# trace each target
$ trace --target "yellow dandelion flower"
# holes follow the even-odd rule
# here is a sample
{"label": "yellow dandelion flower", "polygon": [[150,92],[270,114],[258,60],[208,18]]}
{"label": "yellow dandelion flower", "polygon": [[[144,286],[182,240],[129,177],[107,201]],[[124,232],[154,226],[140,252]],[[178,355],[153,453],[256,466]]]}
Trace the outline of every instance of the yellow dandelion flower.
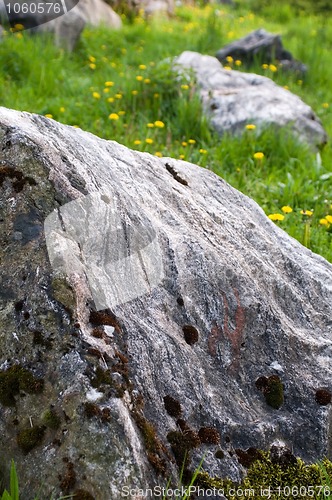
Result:
{"label": "yellow dandelion flower", "polygon": [[199,152],[202,154],[206,154],[207,152],[207,150],[202,148],[198,150],[200,151]]}
{"label": "yellow dandelion flower", "polygon": [[105,87],[110,87],[114,86],[114,82],[112,81],[107,81],[104,83]]}
{"label": "yellow dandelion flower", "polygon": [[66,109],[65,110],[65,106],[64,108],[63,106],[59,108],[59,111],[62,113],[64,113]]}
{"label": "yellow dandelion flower", "polygon": [[124,110],[120,110],[118,113],[120,117],[121,116],[125,115],[125,111]]}
{"label": "yellow dandelion flower", "polygon": [[283,88],[286,90],[289,90],[289,86],[287,85],[286,84]]}
{"label": "yellow dandelion flower", "polygon": [[49,113],[44,115],[47,119],[48,118],[52,119],[53,117],[53,115]]}
{"label": "yellow dandelion flower", "polygon": [[104,93],[109,93],[110,89],[109,87],[105,87],[103,90]]}
{"label": "yellow dandelion flower", "polygon": [[162,153],[158,151],[156,153],[155,151],[155,156],[160,157],[162,157]]}
{"label": "yellow dandelion flower", "polygon": [[277,72],[278,68],[273,64],[271,64],[270,63],[269,68],[272,72]]}
{"label": "yellow dandelion flower", "polygon": [[19,39],[23,38],[23,36],[21,32],[18,33],[17,34],[16,32],[15,37]]}
{"label": "yellow dandelion flower", "polygon": [[196,142],[197,141],[193,139],[189,139],[188,142],[190,144],[195,144]]}
{"label": "yellow dandelion flower", "polygon": [[332,216],[330,215],[326,215],[326,217],[325,217],[329,224],[330,222],[332,225]]}
{"label": "yellow dandelion flower", "polygon": [[90,69],[95,70],[96,68],[96,64],[92,63],[89,64]]}
{"label": "yellow dandelion flower", "polygon": [[189,89],[189,85],[185,84],[182,84],[181,87],[182,90],[188,90]]}
{"label": "yellow dandelion flower", "polygon": [[140,145],[142,141],[140,140],[135,140],[134,143],[134,145]]}
{"label": "yellow dandelion flower", "polygon": [[280,221],[284,220],[284,215],[279,213],[275,213],[273,214],[269,214],[268,217],[270,220],[275,221]]}
{"label": "yellow dandelion flower", "polygon": [[89,56],[88,58],[91,63],[95,63],[96,62],[96,58],[93,56]]}
{"label": "yellow dandelion flower", "polygon": [[329,103],[325,102],[322,104],[322,107],[326,109],[329,107]]}
{"label": "yellow dandelion flower", "polygon": [[137,81],[143,81],[143,76],[139,75],[137,75],[136,78]]}
{"label": "yellow dandelion flower", "polygon": [[153,142],[153,139],[149,138],[146,138],[145,141],[147,144],[153,144],[154,140]]}
{"label": "yellow dandelion flower", "polygon": [[262,68],[265,70],[269,68],[269,65],[265,63],[263,65],[262,63]]}
{"label": "yellow dandelion flower", "polygon": [[256,152],[253,156],[254,159],[258,160],[262,160],[264,157],[265,156],[263,152]]}
{"label": "yellow dandelion flower", "polygon": [[158,94],[160,93],[154,93],[153,97],[156,99],[157,97],[158,99],[160,95]]}
{"label": "yellow dandelion flower", "polygon": [[309,217],[313,215],[313,211],[309,210],[301,210],[300,212],[301,214]]}
{"label": "yellow dandelion flower", "polygon": [[150,128],[154,128],[155,124],[154,126],[154,123],[147,123],[147,127]]}
{"label": "yellow dandelion flower", "polygon": [[158,120],[154,122],[155,127],[160,128],[164,128],[165,124],[161,121]]}
{"label": "yellow dandelion flower", "polygon": [[224,66],[223,69],[227,71],[231,71],[233,69],[229,66]]}
{"label": "yellow dandelion flower", "polygon": [[136,90],[132,90],[131,94],[132,92],[132,95],[137,95],[138,93],[138,91]]}
{"label": "yellow dandelion flower", "polygon": [[24,28],[23,24],[18,23],[14,25],[15,30],[20,31],[24,30]]}
{"label": "yellow dandelion flower", "polygon": [[100,97],[100,93],[96,92],[93,92],[92,94],[93,98],[98,99],[100,99],[101,95]]}
{"label": "yellow dandelion flower", "polygon": [[252,124],[247,124],[245,128],[248,130],[254,130],[256,129],[256,125]]}
{"label": "yellow dandelion flower", "polygon": [[119,119],[119,115],[116,113],[112,113],[109,115],[109,119],[115,121]]}
{"label": "yellow dandelion flower", "polygon": [[144,70],[148,67],[144,64],[140,64],[139,67],[139,69]]}
{"label": "yellow dandelion flower", "polygon": [[111,62],[110,64],[112,68],[116,68],[116,66],[117,66],[115,62]]}
{"label": "yellow dandelion flower", "polygon": [[289,206],[284,206],[280,209],[285,213],[290,213],[294,210]]}
{"label": "yellow dandelion flower", "polygon": [[242,61],[240,60],[235,60],[235,65],[239,67],[240,66],[242,65]]}
{"label": "yellow dandelion flower", "polygon": [[117,99],[122,99],[122,94],[121,93],[117,93],[117,95],[116,93],[114,97]]}
{"label": "yellow dandelion flower", "polygon": [[178,156],[180,157],[178,158],[183,160],[185,157],[185,155],[181,154]]}
{"label": "yellow dandelion flower", "polygon": [[231,64],[232,62],[233,64],[233,60],[234,61],[232,56],[227,56],[226,59],[227,62]]}
{"label": "yellow dandelion flower", "polygon": [[110,103],[113,103],[115,99],[113,98],[115,97],[110,97],[106,100]]}
{"label": "yellow dandelion flower", "polygon": [[189,144],[185,141],[183,141],[182,144],[183,147],[185,147]]}
{"label": "yellow dandelion flower", "polygon": [[329,224],[327,219],[325,218],[323,218],[319,220],[319,223],[322,225],[327,225]]}
{"label": "yellow dandelion flower", "polygon": [[148,84],[152,82],[151,81],[149,78],[145,78],[144,81],[144,83]]}

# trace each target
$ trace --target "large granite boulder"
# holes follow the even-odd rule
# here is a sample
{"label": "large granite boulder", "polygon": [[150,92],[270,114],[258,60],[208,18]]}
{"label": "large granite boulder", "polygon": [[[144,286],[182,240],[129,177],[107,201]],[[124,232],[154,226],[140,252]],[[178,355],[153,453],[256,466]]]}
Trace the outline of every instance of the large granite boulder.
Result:
{"label": "large granite boulder", "polygon": [[231,56],[234,60],[239,59],[247,65],[250,65],[256,61],[260,61],[264,63],[270,63],[278,60],[281,69],[288,70],[292,70],[302,75],[306,73],[307,69],[305,65],[293,57],[291,53],[284,48],[281,40],[281,36],[277,34],[272,34],[263,29],[259,29],[252,32],[240,39],[232,42],[221,48],[216,54],[217,59],[221,62],[225,62],[227,57]]}
{"label": "large granite boulder", "polygon": [[189,51],[185,51],[175,59],[174,67],[178,72],[193,71],[197,81],[204,108],[210,119],[212,126],[221,134],[226,132],[235,133],[243,132],[247,123],[253,123],[262,128],[267,125],[273,125],[280,128],[287,127],[303,141],[315,145],[326,144],[327,136],[320,121],[311,108],[307,105],[296,95],[274,83],[271,79],[256,74],[240,72],[235,70],[226,70],[216,58]]}
{"label": "large granite boulder", "polygon": [[205,453],[204,469],[210,473],[240,480],[244,470],[237,457],[249,447],[268,449],[277,439],[309,461],[331,453],[332,325],[332,265],[299,244],[268,219],[258,205],[210,171],[182,161],[143,154],[44,117],[0,108],[0,280],[0,467],[15,459],[21,484],[21,497],[27,500],[75,493],[75,498],[118,499],[131,488],[130,499],[142,498],[137,489],[165,485],[172,475],[175,484],[187,450],[186,469],[194,469]]}

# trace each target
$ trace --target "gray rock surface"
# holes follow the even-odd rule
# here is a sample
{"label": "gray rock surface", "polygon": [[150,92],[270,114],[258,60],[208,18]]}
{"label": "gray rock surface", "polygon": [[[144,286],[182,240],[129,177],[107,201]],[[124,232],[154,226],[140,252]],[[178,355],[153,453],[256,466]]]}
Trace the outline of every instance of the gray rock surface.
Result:
{"label": "gray rock surface", "polygon": [[273,125],[279,127],[289,127],[301,140],[313,145],[326,144],[327,136],[319,119],[310,107],[303,102],[300,98],[284,88],[277,85],[270,79],[256,74],[240,72],[235,70],[225,70],[216,58],[185,50],[175,61],[175,67],[180,71],[184,68],[194,72],[198,85],[204,108],[210,119],[212,125],[221,135],[225,132],[238,133],[243,132],[247,123],[254,123],[261,128],[267,125]]}
{"label": "gray rock surface", "polygon": [[[332,265],[297,243],[267,218],[256,204],[210,171],[188,163],[137,152],[43,117],[0,108],[0,263],[0,466],[16,459],[23,499],[30,500],[36,492],[43,499],[84,490],[97,500],[118,499],[124,486],[135,489],[130,499],[143,497],[137,489],[164,485],[172,474],[175,480],[178,474],[175,460],[182,461],[178,443],[191,443],[189,467],[193,470],[205,453],[204,469],[212,475],[223,475],[239,481],[243,473],[233,449],[267,448],[279,440],[307,461],[331,454],[331,410],[328,402],[332,384]],[[116,290],[111,295],[112,309],[96,310],[95,301],[103,294],[97,283]],[[131,274],[134,265],[146,276],[147,292]],[[122,295],[116,293],[137,286],[136,297],[125,303]],[[154,275],[153,256],[164,270]],[[225,458],[215,458],[216,450],[222,450]],[[112,277],[108,285],[104,280],[109,269]]]}
{"label": "gray rock surface", "polygon": [[279,34],[272,34],[263,29],[259,29],[250,33],[244,37],[228,44],[220,49],[216,54],[217,59],[222,63],[226,61],[228,55],[243,62],[248,65],[252,64],[257,60],[265,63],[269,63],[278,60],[282,69],[289,71],[294,71],[302,75],[306,73],[307,69],[305,65],[299,61],[295,60],[291,53],[284,48]]}

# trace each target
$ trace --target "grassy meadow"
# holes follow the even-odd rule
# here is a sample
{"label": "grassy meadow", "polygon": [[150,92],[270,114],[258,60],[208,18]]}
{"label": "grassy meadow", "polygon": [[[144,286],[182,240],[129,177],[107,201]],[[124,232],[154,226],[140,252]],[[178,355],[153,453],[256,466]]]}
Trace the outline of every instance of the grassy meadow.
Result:
{"label": "grassy meadow", "polygon": [[[285,48],[309,67],[308,74],[301,80],[295,75],[282,73],[276,65],[266,65],[263,60],[249,71],[267,76],[301,97],[321,119],[328,134],[332,138],[332,24],[326,16],[293,12],[289,5],[282,3],[276,7],[268,6],[258,15],[250,11],[246,0],[240,0],[236,7],[216,5],[178,7],[172,19],[145,20],[142,16],[127,18],[123,15],[124,26],[119,32],[102,29],[86,29],[76,50],[71,55],[54,46],[50,38],[31,36],[27,32],[6,33],[0,45],[0,93],[2,106],[42,114],[66,124],[79,127],[107,139],[115,140],[131,148],[157,155],[183,159],[213,170],[233,186],[257,201],[271,218],[291,235],[332,262],[332,151],[330,143],[319,153],[296,141],[287,131],[266,130],[260,135],[254,127],[247,127],[241,137],[217,136],[202,115],[200,102],[195,92],[195,82],[176,79],[170,68],[170,59],[186,49],[212,55],[224,45],[258,28],[281,34]],[[229,70],[248,71],[242,61],[229,61]]]}

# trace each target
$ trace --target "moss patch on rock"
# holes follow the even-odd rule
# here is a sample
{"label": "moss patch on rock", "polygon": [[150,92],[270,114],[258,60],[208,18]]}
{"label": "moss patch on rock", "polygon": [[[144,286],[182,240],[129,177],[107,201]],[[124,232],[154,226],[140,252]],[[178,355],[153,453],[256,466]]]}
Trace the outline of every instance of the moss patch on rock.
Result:
{"label": "moss patch on rock", "polygon": [[29,453],[33,449],[41,443],[45,432],[45,426],[34,426],[36,427],[27,428],[20,431],[17,435],[17,444],[25,454]]}
{"label": "moss patch on rock", "polygon": [[269,452],[264,452],[260,451],[260,458],[255,460],[250,466],[248,470],[247,475],[241,484],[236,484],[228,479],[222,479],[217,477],[211,478],[207,472],[199,472],[195,481],[195,485],[205,489],[215,488],[223,491],[225,496],[232,500],[249,497],[261,500],[268,498],[271,500],[279,500],[285,498],[292,498],[301,497],[302,492],[302,498],[309,498],[310,494],[303,496],[303,492],[313,492],[312,498],[315,498],[319,488],[324,484],[324,478],[326,473],[332,478],[332,462],[325,458],[321,463],[309,464],[305,464],[301,459],[296,458],[295,462],[287,464],[276,463]]}
{"label": "moss patch on rock", "polygon": [[44,383],[42,379],[36,377],[28,370],[19,365],[14,365],[6,370],[0,371],[0,403],[5,406],[12,406],[16,404],[15,396],[19,395],[20,391],[22,391],[31,394],[36,394],[42,392],[44,385]]}

